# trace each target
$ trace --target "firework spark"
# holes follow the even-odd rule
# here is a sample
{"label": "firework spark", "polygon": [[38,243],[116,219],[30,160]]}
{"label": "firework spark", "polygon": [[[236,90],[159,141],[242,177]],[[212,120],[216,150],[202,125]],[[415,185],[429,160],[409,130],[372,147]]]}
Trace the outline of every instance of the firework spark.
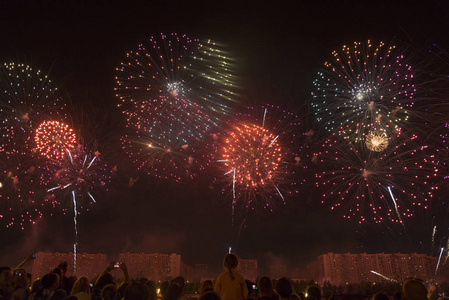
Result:
{"label": "firework spark", "polygon": [[439,253],[439,258],[437,263],[435,271],[435,275],[437,274],[439,267],[441,259],[444,249],[445,248],[441,248],[440,255]]}

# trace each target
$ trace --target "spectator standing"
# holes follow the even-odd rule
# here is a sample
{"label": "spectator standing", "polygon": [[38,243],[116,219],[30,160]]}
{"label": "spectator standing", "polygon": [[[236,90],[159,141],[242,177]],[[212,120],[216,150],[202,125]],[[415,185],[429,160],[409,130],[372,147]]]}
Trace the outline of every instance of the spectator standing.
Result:
{"label": "spectator standing", "polygon": [[88,278],[84,276],[82,276],[75,282],[71,291],[71,295],[76,297],[80,300],[91,300],[90,291],[90,284]]}
{"label": "spectator standing", "polygon": [[13,291],[11,269],[12,268],[4,266],[6,267],[0,267],[0,300],[9,299]]}
{"label": "spectator standing", "polygon": [[272,280],[267,276],[263,276],[261,277],[260,277],[257,284],[258,288],[259,294],[258,300],[273,300],[277,297],[275,297],[275,292],[274,292]]}
{"label": "spectator standing", "polygon": [[218,276],[214,286],[214,291],[220,296],[221,300],[239,300],[244,299],[248,297],[248,291],[245,280],[242,275],[237,272],[236,269],[238,266],[238,257],[234,254],[231,253],[226,255],[223,261],[223,266],[225,271]]}
{"label": "spectator standing", "polygon": [[13,278],[13,284],[15,287],[14,291],[12,295],[12,299],[17,300],[26,300],[29,294],[28,278],[27,273],[24,269],[20,268],[15,270],[14,269]]}
{"label": "spectator standing", "polygon": [[287,278],[283,277],[276,281],[276,291],[279,296],[279,300],[290,300],[293,292],[293,290],[292,286],[290,282]]}
{"label": "spectator standing", "polygon": [[419,280],[417,279],[410,279],[403,284],[401,295],[401,300],[427,300],[427,290],[423,283]]}

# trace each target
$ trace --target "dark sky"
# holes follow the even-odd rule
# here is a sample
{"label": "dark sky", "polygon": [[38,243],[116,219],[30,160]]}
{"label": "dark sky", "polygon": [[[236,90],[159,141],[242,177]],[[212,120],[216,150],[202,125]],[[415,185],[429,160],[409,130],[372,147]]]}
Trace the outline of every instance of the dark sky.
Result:
{"label": "dark sky", "polygon": [[[163,32],[186,33],[189,37],[208,38],[222,42],[234,53],[238,62],[244,94],[270,95],[272,99],[260,99],[260,103],[276,102],[287,105],[298,112],[305,112],[314,75],[332,51],[356,40],[397,40],[421,49],[435,43],[444,47],[448,46],[449,6],[443,1],[284,1],[118,1],[22,1],[0,1],[0,58],[4,61],[23,61],[51,71],[51,75],[67,93],[74,108],[73,114],[82,114],[101,123],[96,133],[98,141],[113,145],[123,124],[122,116],[116,108],[118,101],[113,94],[114,70],[128,51],[150,36]],[[126,180],[137,172],[124,173],[102,200],[79,218],[79,252],[106,252],[112,255],[125,251],[179,253],[187,264],[206,263],[218,268],[230,244],[234,244],[238,254],[245,258],[258,258],[263,269],[270,260],[277,259],[300,266],[326,252],[428,251],[417,246],[416,240],[402,233],[379,234],[385,229],[370,225],[358,227],[336,215],[320,204],[319,194],[312,185],[306,185],[300,195],[289,200],[286,206],[273,213],[258,212],[248,215],[239,240],[231,224],[231,208],[226,197],[209,188],[208,184],[180,185],[155,180],[141,175],[134,188],[126,188]],[[70,215],[64,216],[53,210],[53,217],[47,216],[35,226],[20,232],[9,229],[0,229],[0,264],[15,264],[30,252],[45,251],[71,252],[73,240],[73,221]]]}

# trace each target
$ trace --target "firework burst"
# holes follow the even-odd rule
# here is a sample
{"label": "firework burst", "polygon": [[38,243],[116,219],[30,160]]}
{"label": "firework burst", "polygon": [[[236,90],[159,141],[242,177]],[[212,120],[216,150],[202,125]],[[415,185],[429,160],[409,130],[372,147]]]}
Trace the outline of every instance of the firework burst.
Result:
{"label": "firework burst", "polygon": [[36,131],[35,137],[36,149],[40,154],[48,159],[58,160],[63,158],[67,152],[73,151],[77,142],[77,138],[75,133],[73,131],[68,125],[58,121],[43,121],[39,126]]}
{"label": "firework burst", "polygon": [[174,98],[181,98],[185,101],[193,102],[202,107],[210,114],[216,117],[229,111],[229,106],[236,101],[238,90],[234,71],[235,63],[228,56],[222,46],[209,40],[201,41],[173,33],[173,34],[150,37],[149,41],[138,46],[137,50],[128,52],[125,60],[117,70],[117,85],[115,89],[118,97],[122,100],[122,104],[125,114],[136,103],[152,99],[161,95],[170,100]]}
{"label": "firework burst", "polygon": [[[41,185],[45,187],[47,192],[47,199],[51,199],[54,206],[61,205],[65,215],[70,206],[73,210],[73,216],[75,235],[75,241],[73,246],[74,256],[74,268],[76,271],[76,255],[78,244],[78,215],[82,209],[88,210],[87,205],[96,202],[95,194],[107,189],[108,185],[111,181],[112,169],[107,166],[100,157],[98,150],[94,152],[81,145],[77,145],[73,150],[66,149],[66,153],[57,157],[57,159],[50,159],[46,164],[41,175]],[[65,204],[67,198],[70,198],[69,205]]]}
{"label": "firework burst", "polygon": [[233,206],[239,206],[248,209],[255,209],[259,207],[272,211],[276,207],[276,203],[286,203],[285,197],[297,191],[296,186],[300,179],[292,180],[297,168],[302,166],[299,147],[293,147],[299,138],[299,118],[294,114],[271,105],[266,105],[258,108],[248,107],[246,113],[238,113],[236,119],[228,123],[229,129],[217,136],[216,157],[221,171],[232,190]]}
{"label": "firework burst", "polygon": [[341,132],[352,138],[360,138],[368,134],[373,126],[379,126],[385,130],[388,136],[394,135],[408,118],[408,111],[414,104],[414,95],[416,91],[412,69],[405,60],[403,54],[394,46],[388,46],[381,42],[376,46],[369,41],[366,43],[356,42],[351,46],[343,46],[342,51],[334,51],[332,59],[325,63],[326,69],[319,73],[314,82],[315,89],[312,94],[313,100],[312,104],[317,119],[327,130],[331,132],[342,126],[350,125],[353,131]]}
{"label": "firework burst", "polygon": [[65,104],[62,102],[60,94],[56,86],[48,77],[39,70],[24,64],[6,63],[0,66],[0,109],[2,136],[1,147],[3,151],[20,151],[26,154],[33,142],[33,136],[35,128],[43,121],[58,116],[64,116],[63,111]]}
{"label": "firework burst", "polygon": [[383,131],[372,131],[366,136],[365,143],[366,145],[369,150],[377,152],[380,152],[384,150],[388,147],[389,142],[387,134]]}
{"label": "firework burst", "polygon": [[[94,195],[101,190],[107,190],[107,187],[111,180],[112,172],[112,168],[108,167],[100,156],[99,152],[91,151],[85,147],[78,145],[71,150],[67,149],[65,154],[56,159],[51,159],[47,162],[41,175],[41,184],[45,187],[47,192],[51,195],[59,192],[72,195],[79,199],[88,199],[87,203],[96,202]],[[77,203],[81,209],[85,207],[78,199]]]}
{"label": "firework burst", "polygon": [[342,217],[349,218],[358,218],[360,223],[371,221],[381,223],[388,220],[402,224],[404,219],[413,215],[414,209],[420,207],[427,208],[433,196],[433,191],[438,188],[434,184],[438,175],[437,159],[432,154],[428,146],[417,146],[417,136],[413,135],[408,138],[400,136],[380,152],[372,151],[362,143],[349,143],[336,133],[333,137],[323,143],[321,152],[317,153],[318,160],[327,171],[316,174],[316,185],[323,190],[323,198],[327,201],[335,201],[331,206],[333,210],[342,209],[346,211]]}
{"label": "firework burst", "polygon": [[203,167],[198,163],[196,151],[199,141],[203,139],[209,130],[209,117],[195,104],[180,98],[167,99],[164,95],[153,100],[135,104],[133,112],[129,114],[127,121],[127,133],[121,137],[123,150],[132,158],[134,163],[138,168],[157,178],[170,179],[178,182],[184,179],[193,179]]}

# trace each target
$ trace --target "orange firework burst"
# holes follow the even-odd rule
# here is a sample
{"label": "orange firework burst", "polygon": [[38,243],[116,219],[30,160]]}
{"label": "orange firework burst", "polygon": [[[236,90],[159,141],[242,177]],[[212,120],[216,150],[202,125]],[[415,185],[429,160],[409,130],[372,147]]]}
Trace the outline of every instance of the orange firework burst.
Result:
{"label": "orange firework burst", "polygon": [[302,177],[296,174],[302,174],[303,165],[301,156],[302,146],[297,142],[306,135],[301,134],[300,124],[298,116],[277,106],[268,104],[258,107],[247,107],[245,111],[236,114],[235,119],[227,122],[228,128],[221,133],[214,136],[215,143],[214,160],[220,163],[219,169],[221,174],[217,176],[218,181],[223,179],[227,187],[222,187],[222,192],[232,191],[232,209],[234,217],[234,211],[238,206],[242,213],[261,208],[270,212],[286,203],[293,193],[298,193],[297,187],[303,183]]}
{"label": "orange firework burst", "polygon": [[67,151],[72,151],[75,147],[77,139],[76,135],[73,131],[68,125],[58,121],[43,121],[39,126],[36,131],[35,139],[37,151],[42,155],[50,159],[61,159]]}
{"label": "orange firework burst", "polygon": [[219,151],[219,162],[223,162],[223,168],[227,177],[232,184],[233,204],[233,210],[235,205],[246,207],[248,209],[254,209],[258,206],[272,211],[274,202],[273,198],[281,199],[285,203],[284,197],[280,191],[286,182],[289,172],[286,168],[285,160],[288,155],[288,150],[283,146],[278,134],[277,136],[269,130],[260,126],[252,124],[236,124],[225,135]]}
{"label": "orange firework burst", "polygon": [[225,165],[229,170],[230,174],[235,171],[235,181],[240,185],[250,188],[260,187],[272,182],[276,174],[282,159],[282,153],[280,145],[277,141],[277,137],[265,129],[256,125],[248,124],[234,126],[234,131],[229,133],[230,137],[226,139],[222,157]]}

